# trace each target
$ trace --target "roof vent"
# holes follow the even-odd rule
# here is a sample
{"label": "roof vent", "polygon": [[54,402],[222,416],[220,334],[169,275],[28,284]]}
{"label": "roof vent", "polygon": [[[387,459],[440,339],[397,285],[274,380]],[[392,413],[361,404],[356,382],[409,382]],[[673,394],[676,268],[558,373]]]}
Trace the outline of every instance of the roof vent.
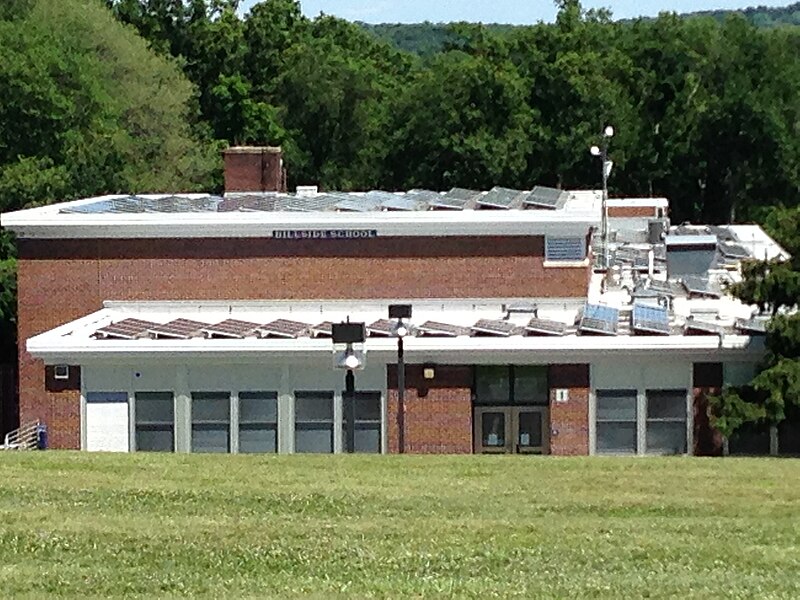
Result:
{"label": "roof vent", "polygon": [[296,196],[313,196],[318,194],[319,192],[318,186],[297,186],[296,191]]}

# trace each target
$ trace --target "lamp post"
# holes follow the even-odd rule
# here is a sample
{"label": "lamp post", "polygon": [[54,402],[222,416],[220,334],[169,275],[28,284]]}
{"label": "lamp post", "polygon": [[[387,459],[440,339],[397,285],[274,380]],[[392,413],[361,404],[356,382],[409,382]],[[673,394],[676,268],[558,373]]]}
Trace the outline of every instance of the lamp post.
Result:
{"label": "lamp post", "polygon": [[[363,344],[366,338],[366,328],[364,323],[346,323],[332,324],[332,336],[334,347],[334,367],[346,369],[345,378],[345,389],[343,398],[345,406],[345,412],[347,424],[346,431],[346,451],[352,454],[355,450],[355,381],[354,370],[363,368],[365,363],[364,351],[360,355],[355,351],[353,346],[357,344]],[[337,352],[336,346],[345,345],[344,354]]]}
{"label": "lamp post", "polygon": [[398,395],[398,412],[397,416],[398,430],[398,441],[399,453],[403,453],[405,445],[405,405],[404,401],[405,383],[404,338],[408,335],[409,331],[408,325],[402,319],[410,319],[412,315],[412,305],[389,305],[389,319],[398,319],[393,331],[397,341],[397,373]]}
{"label": "lamp post", "polygon": [[603,177],[601,229],[602,253],[602,268],[608,268],[608,209],[607,205],[608,201],[608,192],[607,181],[614,163],[608,159],[608,147],[611,139],[614,135],[614,128],[610,125],[605,127],[603,133],[601,146],[592,146],[590,150],[591,154],[601,158],[602,162],[602,173]]}

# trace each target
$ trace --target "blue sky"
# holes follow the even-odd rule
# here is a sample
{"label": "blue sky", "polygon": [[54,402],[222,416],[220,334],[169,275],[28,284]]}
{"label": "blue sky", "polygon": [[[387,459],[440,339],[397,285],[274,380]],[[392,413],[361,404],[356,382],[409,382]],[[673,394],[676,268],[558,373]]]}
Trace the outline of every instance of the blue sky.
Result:
{"label": "blue sky", "polygon": [[[554,20],[556,10],[551,0],[301,0],[303,11],[308,17],[315,17],[322,12],[350,20],[358,20],[372,23],[393,22],[411,23],[425,21],[438,22],[461,21],[510,23],[521,24]],[[611,9],[615,18],[629,18],[639,16],[654,16],[663,11],[687,12],[722,8],[727,9],[745,8],[752,5],[787,6],[789,1],[773,2],[761,0],[645,0],[583,0],[584,8],[606,7]],[[258,2],[258,0],[243,0],[241,8],[245,11]]]}

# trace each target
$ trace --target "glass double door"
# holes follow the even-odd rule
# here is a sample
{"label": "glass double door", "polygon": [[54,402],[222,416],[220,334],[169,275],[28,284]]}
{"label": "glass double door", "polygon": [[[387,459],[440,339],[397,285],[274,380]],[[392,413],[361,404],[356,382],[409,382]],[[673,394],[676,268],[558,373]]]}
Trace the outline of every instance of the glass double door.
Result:
{"label": "glass double door", "polygon": [[547,407],[532,406],[504,407],[484,406],[474,408],[474,453],[519,454],[549,454],[549,411]]}

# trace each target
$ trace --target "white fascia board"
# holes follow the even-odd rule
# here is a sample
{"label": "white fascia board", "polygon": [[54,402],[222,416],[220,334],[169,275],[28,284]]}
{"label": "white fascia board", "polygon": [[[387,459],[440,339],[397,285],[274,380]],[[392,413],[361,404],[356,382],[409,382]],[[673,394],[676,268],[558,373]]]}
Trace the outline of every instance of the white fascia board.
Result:
{"label": "white fascia board", "polygon": [[19,238],[58,239],[106,238],[183,238],[272,237],[275,231],[359,230],[375,231],[379,237],[408,236],[463,236],[526,235],[584,235],[599,221],[592,211],[535,211],[531,210],[483,211],[370,212],[364,213],[334,212],[300,213],[289,212],[197,213],[175,215],[153,214],[88,214],[36,213],[35,209],[3,215],[2,225],[15,232]]}
{"label": "white fascia board", "polygon": [[[559,338],[535,337],[503,338],[406,338],[404,346],[407,361],[465,364],[500,363],[514,360],[530,363],[591,362],[601,356],[638,357],[649,354],[656,358],[668,353],[706,359],[726,355],[739,357],[760,356],[763,352],[763,341],[749,336],[715,336],[642,336],[613,338],[578,336]],[[330,339],[300,339],[278,340],[273,339],[217,340],[213,339],[169,340],[98,340],[80,341],[54,335],[55,330],[28,340],[27,351],[48,364],[118,363],[146,359],[170,362],[262,359],[267,356],[298,359],[329,354],[334,350]],[[370,338],[365,345],[368,356],[388,363],[396,361],[397,343],[393,338]]]}

